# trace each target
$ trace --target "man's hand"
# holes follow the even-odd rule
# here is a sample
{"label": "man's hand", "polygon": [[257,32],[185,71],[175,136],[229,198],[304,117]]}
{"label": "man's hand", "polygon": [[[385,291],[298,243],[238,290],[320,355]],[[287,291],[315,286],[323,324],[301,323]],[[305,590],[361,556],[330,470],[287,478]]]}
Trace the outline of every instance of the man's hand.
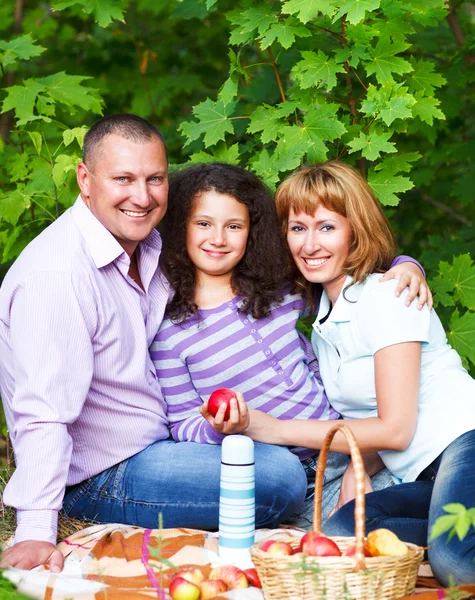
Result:
{"label": "man's hand", "polygon": [[220,406],[214,418],[212,416],[209,411],[207,402],[200,407],[200,411],[202,415],[212,426],[217,432],[226,435],[242,433],[249,425],[249,410],[241,392],[236,392],[237,399],[233,398],[230,401],[230,416],[228,420],[225,420],[226,404],[224,403]]}
{"label": "man's hand", "polygon": [[25,570],[29,570],[39,565],[47,565],[52,573],[58,573],[63,570],[64,558],[60,551],[52,544],[48,542],[36,541],[22,541],[4,551],[0,563],[0,568],[5,568],[10,566]]}

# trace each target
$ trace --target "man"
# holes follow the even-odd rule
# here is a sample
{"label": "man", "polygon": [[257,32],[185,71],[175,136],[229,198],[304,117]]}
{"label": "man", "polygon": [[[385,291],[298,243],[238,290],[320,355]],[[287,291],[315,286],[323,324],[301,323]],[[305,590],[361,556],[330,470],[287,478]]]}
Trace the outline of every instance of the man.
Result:
{"label": "man", "polygon": [[[17,467],[5,491],[4,502],[17,509],[17,528],[13,547],[5,551],[1,564],[27,569],[46,562],[54,573],[62,569],[63,557],[55,547],[58,510],[71,516],[156,527],[161,512],[165,527],[218,528],[220,446],[172,442],[167,426],[166,409],[148,348],[162,320],[170,289],[158,265],[162,239],[155,229],[166,211],[168,186],[166,150],[162,136],[149,122],[132,115],[115,115],[99,121],[86,135],[83,160],[76,171],[80,194],[75,204],[26,247],[7,275],[0,290],[0,386]],[[256,444],[256,525],[273,527],[299,508],[305,495],[306,477],[298,459],[285,448]]]}

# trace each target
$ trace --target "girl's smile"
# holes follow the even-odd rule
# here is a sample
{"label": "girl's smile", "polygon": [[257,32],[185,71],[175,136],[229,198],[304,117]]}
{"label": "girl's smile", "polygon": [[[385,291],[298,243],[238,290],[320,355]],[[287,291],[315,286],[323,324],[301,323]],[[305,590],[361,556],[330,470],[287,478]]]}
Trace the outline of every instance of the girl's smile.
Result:
{"label": "girl's smile", "polygon": [[219,277],[229,283],[233,270],[245,254],[250,224],[248,210],[246,206],[231,196],[213,191],[206,191],[195,198],[192,212],[188,222],[186,243],[188,255],[196,268],[198,282],[200,286],[211,279]]}

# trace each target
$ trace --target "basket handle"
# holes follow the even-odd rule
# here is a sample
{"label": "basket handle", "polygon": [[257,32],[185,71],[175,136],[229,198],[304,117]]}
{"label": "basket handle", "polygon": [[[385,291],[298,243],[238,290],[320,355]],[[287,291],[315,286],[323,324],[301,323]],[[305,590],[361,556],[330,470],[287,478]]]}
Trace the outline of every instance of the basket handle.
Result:
{"label": "basket handle", "polygon": [[314,531],[321,532],[322,524],[322,498],[324,477],[324,473],[330,446],[334,436],[339,431],[344,434],[350,449],[351,458],[355,473],[355,486],[356,490],[355,503],[355,533],[356,541],[355,558],[357,562],[356,569],[365,569],[364,552],[365,522],[365,470],[360,451],[353,433],[347,426],[341,423],[337,423],[326,435],[319,456],[316,473],[315,496],[314,503],[313,526]]}

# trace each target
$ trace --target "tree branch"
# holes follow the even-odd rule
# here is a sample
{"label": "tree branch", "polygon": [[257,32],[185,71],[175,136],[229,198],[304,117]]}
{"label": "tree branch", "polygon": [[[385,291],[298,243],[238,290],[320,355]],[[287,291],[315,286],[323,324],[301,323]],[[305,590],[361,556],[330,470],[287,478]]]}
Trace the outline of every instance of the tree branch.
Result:
{"label": "tree branch", "polygon": [[[450,11],[447,16],[447,20],[457,45],[460,48],[462,48],[464,44],[464,35],[462,30],[458,19],[455,13],[455,7],[450,4]],[[475,57],[468,51],[464,58],[469,67],[473,64]]]}
{"label": "tree branch", "polygon": [[282,84],[281,80],[274,57],[270,48],[270,46],[267,50],[270,57],[271,63],[273,67],[277,82],[280,91],[282,102],[287,102],[286,98]]}

